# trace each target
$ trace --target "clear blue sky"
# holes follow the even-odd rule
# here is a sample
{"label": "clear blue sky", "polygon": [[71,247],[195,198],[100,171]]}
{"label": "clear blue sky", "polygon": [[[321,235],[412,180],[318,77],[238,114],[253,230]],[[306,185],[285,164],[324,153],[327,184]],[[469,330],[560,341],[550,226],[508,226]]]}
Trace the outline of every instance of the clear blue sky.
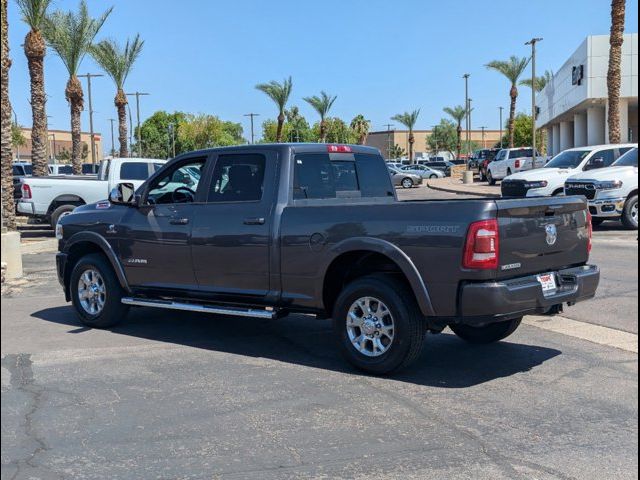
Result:
{"label": "clear blue sky", "polygon": [[[348,121],[359,112],[371,120],[373,130],[383,129],[393,114],[415,108],[422,109],[417,128],[430,128],[443,116],[442,107],[464,103],[463,73],[469,72],[474,126],[498,127],[498,105],[508,106],[507,80],[483,67],[488,61],[531,52],[524,42],[534,36],[544,37],[538,48],[538,69],[557,70],[588,34],[608,34],[610,0],[553,0],[521,1],[327,0],[312,3],[293,0],[176,1],[162,0],[89,0],[90,11],[95,15],[114,4],[114,11],[98,37],[122,39],[139,32],[145,41],[144,52],[127,82],[127,91],[148,91],[152,96],[142,98],[141,113],[143,119],[158,109],[208,113],[244,124],[246,138],[250,132],[244,112],[260,112],[260,120],[276,117],[273,104],[254,88],[255,83],[293,76],[294,86],[291,103],[297,105],[312,124],[317,116],[301,98],[325,90],[338,96],[331,113]],[[21,45],[28,28],[21,21],[14,1],[9,0],[10,43],[12,60],[10,95],[20,123],[30,126],[28,69]],[[69,110],[63,95],[67,76],[58,57],[47,55],[45,71],[51,129],[69,129]],[[103,133],[105,152],[110,148],[109,118],[115,116],[113,83],[106,77],[93,81],[95,131]],[[638,32],[638,1],[627,1],[626,32]],[[529,110],[530,89],[522,87],[519,110]],[[80,73],[100,71],[91,59],[86,56]],[[77,0],[54,0],[54,8],[76,8]],[[88,130],[87,108],[83,114],[83,130]]]}

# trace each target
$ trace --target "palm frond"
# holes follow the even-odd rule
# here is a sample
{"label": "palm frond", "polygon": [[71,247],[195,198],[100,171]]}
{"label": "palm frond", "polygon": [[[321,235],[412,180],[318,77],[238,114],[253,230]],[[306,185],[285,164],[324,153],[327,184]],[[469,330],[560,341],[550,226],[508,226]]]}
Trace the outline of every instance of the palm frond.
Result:
{"label": "palm frond", "polygon": [[51,4],[53,0],[15,0],[21,13],[23,21],[33,30],[40,30],[46,17],[47,10]]}
{"label": "palm frond", "polygon": [[[542,76],[537,77],[536,82],[536,91],[539,92],[543,90],[547,84],[551,83],[553,79],[553,73],[547,69]],[[533,83],[531,78],[520,80],[519,84],[527,87],[532,88]]]}
{"label": "palm frond", "polygon": [[391,119],[400,123],[412,131],[417,121],[420,112],[420,108],[411,112],[406,112],[399,114],[394,115]]}
{"label": "palm frond", "polygon": [[65,12],[58,10],[46,16],[43,25],[43,34],[48,44],[61,59],[71,76],[76,75],[81,62],[91,46],[95,37],[114,7],[110,8],[97,18],[90,17],[85,0],[81,1],[77,12],[69,11]]}
{"label": "palm frond", "polygon": [[510,81],[512,85],[516,85],[520,77],[529,63],[531,57],[521,57],[511,56],[509,60],[505,61],[501,61],[495,60],[486,64],[486,68],[494,70],[502,74]]}
{"label": "palm frond", "polygon": [[281,83],[274,81],[267,83],[256,84],[255,88],[261,91],[274,101],[278,107],[280,114],[284,114],[284,111],[292,90],[292,78],[290,76]]}
{"label": "palm frond", "polygon": [[323,120],[328,113],[338,96],[332,96],[323,91],[322,90],[320,96],[303,97],[303,100],[313,107],[320,116]]}
{"label": "palm frond", "polygon": [[135,62],[141,53],[144,42],[138,34],[131,40],[127,39],[126,43],[123,47],[114,40],[110,39],[104,40],[90,47],[89,52],[95,60],[107,74],[112,78],[118,89],[123,89],[124,84]]}
{"label": "palm frond", "polygon": [[467,113],[466,109],[462,105],[458,105],[454,107],[446,107],[442,110],[451,117],[458,123],[462,121],[465,117]]}

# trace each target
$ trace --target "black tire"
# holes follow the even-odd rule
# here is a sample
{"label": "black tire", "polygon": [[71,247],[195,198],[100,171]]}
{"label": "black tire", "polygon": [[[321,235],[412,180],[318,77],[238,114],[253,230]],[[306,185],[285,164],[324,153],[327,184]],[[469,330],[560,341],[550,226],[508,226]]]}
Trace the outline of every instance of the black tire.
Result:
{"label": "black tire", "polygon": [[438,177],[437,175],[433,174],[428,178],[433,179],[437,179]]}
{"label": "black tire", "polygon": [[[426,322],[418,306],[412,291],[404,284],[387,275],[379,274],[360,278],[347,285],[340,294],[335,304],[333,312],[333,328],[342,353],[346,360],[359,369],[372,374],[381,375],[390,373],[406,367],[416,360],[421,353],[426,332]],[[351,307],[357,299],[368,296],[374,297],[387,306],[393,318],[393,340],[388,344],[387,351],[377,356],[368,356],[358,351],[351,342],[347,330],[347,317]]]}
{"label": "black tire", "polygon": [[564,191],[564,189],[560,189],[553,192],[552,196],[554,197],[565,196]]}
{"label": "black tire", "polygon": [[522,320],[522,317],[511,320],[489,324],[481,327],[475,327],[467,325],[450,325],[451,330],[460,338],[470,343],[477,344],[487,344],[499,341],[511,335],[519,326]]}
{"label": "black tire", "polygon": [[[621,219],[623,224],[625,228],[632,230],[638,230],[637,212],[638,206],[638,196],[637,194],[630,197],[625,204]],[[633,218],[633,214],[634,208],[636,213],[636,219]]]}
{"label": "black tire", "polygon": [[404,178],[401,182],[401,186],[406,189],[411,188],[413,187],[414,183],[412,179],[407,177],[408,178]]}
{"label": "black tire", "polygon": [[510,168],[507,170],[507,176],[513,175],[512,174],[512,172]]}
{"label": "black tire", "polygon": [[480,176],[480,180],[483,181],[487,181],[487,177],[485,173],[482,171],[479,172]]}
{"label": "black tire", "polygon": [[68,204],[67,205],[63,205],[56,208],[52,213],[50,217],[50,223],[51,227],[55,230],[57,224],[60,217],[64,215],[73,211],[77,206]]}
{"label": "black tire", "polygon": [[[111,265],[103,254],[90,254],[81,258],[74,267],[70,279],[70,287],[72,302],[80,321],[85,325],[94,328],[107,328],[115,325],[127,316],[128,307],[120,302],[125,293],[120,284]],[[81,275],[90,269],[96,270],[102,278],[105,289],[105,298],[104,305],[101,311],[96,314],[92,314],[85,310],[80,301],[78,285]]]}
{"label": "black tire", "polygon": [[489,184],[489,185],[493,186],[497,184],[496,179],[494,179],[492,174],[491,171],[487,171],[487,180]]}

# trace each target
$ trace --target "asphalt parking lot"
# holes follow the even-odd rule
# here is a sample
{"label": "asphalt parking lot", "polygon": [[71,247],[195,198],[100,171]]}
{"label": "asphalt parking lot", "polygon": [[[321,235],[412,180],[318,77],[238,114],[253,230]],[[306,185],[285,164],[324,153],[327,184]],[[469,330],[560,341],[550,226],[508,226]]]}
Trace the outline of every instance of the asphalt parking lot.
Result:
{"label": "asphalt parking lot", "polygon": [[[25,255],[26,278],[2,290],[2,479],[52,478],[77,479],[130,478],[253,478],[257,479],[308,478],[411,478],[570,479],[637,478],[638,458],[638,251],[637,234],[610,223],[596,230],[592,260],[602,268],[602,282],[596,299],[564,311],[567,320],[636,338],[636,352],[526,323],[506,341],[490,346],[469,346],[448,333],[429,336],[422,357],[413,367],[390,379],[365,376],[345,365],[334,346],[329,321],[298,315],[275,321],[228,318],[136,308],[127,321],[109,331],[84,329],[64,299],[55,278],[53,253]],[[400,195],[445,198],[449,195],[415,189]]]}

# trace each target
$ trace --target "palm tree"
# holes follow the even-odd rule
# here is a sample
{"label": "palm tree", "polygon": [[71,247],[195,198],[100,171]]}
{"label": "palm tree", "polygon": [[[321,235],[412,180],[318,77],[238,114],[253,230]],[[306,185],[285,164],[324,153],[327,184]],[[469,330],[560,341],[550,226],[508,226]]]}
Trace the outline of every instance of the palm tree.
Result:
{"label": "palm tree", "polygon": [[276,81],[272,81],[268,83],[264,83],[256,85],[255,88],[261,91],[274,101],[278,107],[277,127],[276,136],[276,142],[282,142],[282,135],[285,118],[285,111],[288,100],[292,90],[292,79],[290,75],[289,78],[284,80],[282,84]]}
{"label": "palm tree", "polygon": [[312,106],[320,116],[320,135],[319,142],[323,144],[326,140],[326,126],[325,119],[331,107],[338,96],[332,96],[323,91],[322,90],[320,96],[304,97],[304,100]]}
{"label": "palm tree", "polygon": [[405,112],[401,114],[397,114],[392,117],[391,116],[391,120],[398,122],[405,126],[409,131],[408,144],[409,142],[409,161],[413,164],[413,145],[415,141],[413,130],[417,121],[420,112],[420,108],[411,112]]}
{"label": "palm tree", "polygon": [[462,106],[459,105],[454,107],[444,107],[443,111],[453,118],[457,125],[456,130],[457,134],[456,155],[458,159],[461,153],[462,145],[461,140],[462,128],[461,124],[467,113],[466,109]]}
{"label": "palm tree", "polygon": [[65,97],[70,105],[71,117],[71,131],[72,141],[71,160],[75,174],[82,174],[81,113],[84,106],[84,99],[82,86],[77,76],[79,67],[84,57],[90,48],[95,37],[111,12],[112,6],[98,18],[90,17],[85,0],[81,1],[77,12],[70,11],[66,12],[56,11],[46,17],[43,28],[43,32],[47,42],[63,62],[69,74],[69,78],[65,90]]}
{"label": "palm tree", "polygon": [[510,92],[511,101],[508,125],[509,145],[510,149],[514,147],[514,122],[516,110],[516,104],[518,93],[517,85],[519,79],[523,73],[531,58],[520,58],[512,55],[508,61],[492,61],[485,66],[502,74],[509,80],[511,85]]}
{"label": "palm tree", "polygon": [[44,59],[46,52],[46,45],[42,32],[47,10],[51,4],[51,0],[16,0],[24,22],[29,26],[30,30],[27,34],[24,41],[24,51],[27,58],[30,78],[30,99],[33,121],[31,134],[32,152],[32,167],[34,176],[48,176],[47,143],[48,143],[47,134],[46,96],[44,84]]}
{"label": "palm tree", "polygon": [[624,36],[624,25],[626,4],[626,0],[612,0],[611,5],[611,18],[610,41],[609,61],[607,77],[608,99],[608,117],[609,143],[620,143],[621,139],[620,123],[619,100],[621,81],[621,69],[622,47]]}
{"label": "palm tree", "polygon": [[132,68],[142,49],[144,42],[137,34],[132,41],[127,40],[123,49],[115,40],[104,40],[95,45],[90,48],[90,53],[95,60],[112,79],[116,86],[116,93],[114,103],[117,110],[119,127],[118,134],[118,138],[120,146],[119,155],[121,158],[128,157],[127,138],[127,124],[126,113],[127,97],[124,90],[124,84]]}
{"label": "palm tree", "polygon": [[[535,89],[536,87],[536,92],[540,92],[544,89],[546,85],[551,83],[553,79],[553,73],[547,69],[542,76],[536,78],[536,82]],[[519,84],[527,87],[532,88],[532,83],[533,83],[531,78],[520,80]]]}
{"label": "palm tree", "polygon": [[7,15],[7,0],[1,0],[0,8],[1,24],[1,65],[0,84],[1,106],[0,151],[2,193],[2,226],[12,230],[16,230],[15,207],[13,198],[12,153],[12,135],[11,106],[9,98],[9,70],[11,63],[9,56],[8,28]]}
{"label": "palm tree", "polygon": [[365,145],[367,137],[369,132],[370,126],[370,121],[365,119],[363,115],[359,114],[351,121],[350,127],[354,132],[357,136],[358,140],[358,144]]}

